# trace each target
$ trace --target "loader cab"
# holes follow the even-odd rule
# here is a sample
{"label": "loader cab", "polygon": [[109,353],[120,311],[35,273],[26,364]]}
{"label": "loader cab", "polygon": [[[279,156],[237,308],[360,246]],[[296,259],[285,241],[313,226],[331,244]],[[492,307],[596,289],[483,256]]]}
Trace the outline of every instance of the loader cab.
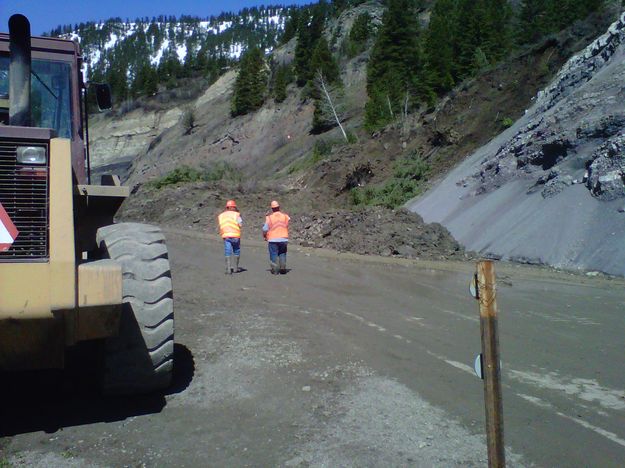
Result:
{"label": "loader cab", "polygon": [[[84,83],[81,70],[83,65],[82,58],[78,44],[68,40],[45,37],[31,37],[32,55],[30,78],[30,108],[31,112],[30,127],[53,129],[55,136],[71,140],[72,161],[75,183],[80,184],[88,183],[88,132],[85,99],[87,89]],[[0,125],[9,126],[10,76],[9,70],[10,58],[9,35],[0,33]],[[111,108],[111,99],[110,88],[104,84],[98,84],[90,87],[95,96],[99,109],[106,110]]]}
{"label": "loader cab", "polygon": [[[71,68],[70,64],[60,61],[51,61],[43,59],[32,60],[31,83],[31,126],[36,127],[53,129],[58,137],[71,139],[73,133],[72,129],[73,121],[72,116],[71,95],[72,89]],[[10,61],[8,55],[0,55],[0,124],[9,125],[9,65]]]}

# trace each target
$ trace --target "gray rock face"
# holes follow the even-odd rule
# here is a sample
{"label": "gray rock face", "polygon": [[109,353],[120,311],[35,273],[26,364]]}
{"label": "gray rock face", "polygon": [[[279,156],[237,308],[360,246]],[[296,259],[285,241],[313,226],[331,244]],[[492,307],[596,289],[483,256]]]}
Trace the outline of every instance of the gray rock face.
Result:
{"label": "gray rock face", "polygon": [[[588,185],[591,194],[605,200],[625,196],[625,183],[617,172],[625,162],[622,141],[622,135],[625,130],[625,68],[622,63],[625,56],[625,15],[602,36],[581,53],[570,60],[559,73],[552,84],[536,97],[535,104],[523,119],[524,123],[509,140],[499,147],[495,153],[486,157],[478,171],[471,175],[465,183],[473,185],[475,194],[489,193],[522,174],[539,178],[544,176],[545,172],[557,168],[559,172],[576,178],[582,169],[593,164],[593,185]],[[604,142],[613,138],[617,139],[613,145]],[[606,143],[606,149],[600,149]]]}
{"label": "gray rock face", "polygon": [[440,222],[466,247],[486,255],[508,259],[530,258],[534,262],[572,269],[598,270],[612,274],[625,275],[625,227],[623,216],[617,211],[624,206],[625,190],[625,13],[608,31],[567,63],[548,87],[537,95],[533,106],[510,128],[466,159],[425,195],[407,204],[408,208],[420,214],[426,222]]}
{"label": "gray rock face", "polygon": [[593,160],[589,167],[589,174],[587,182],[587,186],[593,195],[602,200],[612,200],[625,197],[625,133],[610,139],[593,154]]}

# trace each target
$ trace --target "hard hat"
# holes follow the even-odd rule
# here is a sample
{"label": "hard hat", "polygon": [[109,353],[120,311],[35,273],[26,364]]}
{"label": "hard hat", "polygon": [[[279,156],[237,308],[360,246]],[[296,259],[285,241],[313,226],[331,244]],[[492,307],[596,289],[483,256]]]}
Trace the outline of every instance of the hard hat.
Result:
{"label": "hard hat", "polygon": [[279,208],[279,206],[280,206],[278,202],[274,200],[274,201],[271,202],[271,208]]}
{"label": "hard hat", "polygon": [[226,208],[236,208],[236,204],[234,200],[228,200],[226,204]]}

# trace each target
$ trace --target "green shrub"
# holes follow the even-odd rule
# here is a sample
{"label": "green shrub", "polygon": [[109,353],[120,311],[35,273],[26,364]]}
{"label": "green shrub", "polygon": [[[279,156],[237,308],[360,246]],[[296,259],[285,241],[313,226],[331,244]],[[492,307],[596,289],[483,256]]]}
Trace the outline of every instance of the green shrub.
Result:
{"label": "green shrub", "polygon": [[193,109],[189,107],[183,112],[182,119],[182,125],[184,130],[184,134],[189,135],[195,126],[195,114]]}
{"label": "green shrub", "polygon": [[149,182],[149,186],[159,189],[171,185],[205,181],[205,182],[212,181],[226,180],[230,181],[239,182],[241,179],[239,171],[231,165],[222,161],[199,170],[185,165],[175,169],[166,175],[162,177]]}
{"label": "green shrub", "polygon": [[376,196],[376,187],[356,187],[350,190],[350,200],[352,204],[357,206],[362,205],[366,206],[374,204],[373,202]]}
{"label": "green shrub", "polygon": [[356,187],[350,191],[350,200],[353,205],[370,206],[368,205],[381,206],[393,209],[399,207],[422,192],[423,184],[427,179],[429,168],[428,164],[421,159],[415,151],[404,158],[398,161],[395,165],[393,177],[381,185],[370,187]]}
{"label": "green shrub", "polygon": [[202,180],[207,181],[212,181],[225,180],[229,181],[238,182],[241,180],[241,175],[237,168],[231,165],[224,161],[221,161],[214,164],[204,168],[202,175]]}
{"label": "green shrub", "polygon": [[175,169],[166,175],[158,179],[151,181],[150,184],[153,188],[160,189],[169,185],[174,185],[182,183],[196,182],[201,180],[201,172],[188,166],[182,166]]}
{"label": "green shrub", "polygon": [[514,124],[514,120],[513,119],[509,117],[504,117],[501,122],[501,126],[505,129],[509,128]]}

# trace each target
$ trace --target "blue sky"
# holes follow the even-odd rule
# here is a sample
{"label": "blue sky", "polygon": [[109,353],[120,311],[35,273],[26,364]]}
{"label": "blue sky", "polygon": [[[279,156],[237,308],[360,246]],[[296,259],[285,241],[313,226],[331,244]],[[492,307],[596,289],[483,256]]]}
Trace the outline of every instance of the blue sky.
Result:
{"label": "blue sky", "polygon": [[0,31],[8,33],[8,18],[15,13],[25,14],[31,22],[31,31],[33,35],[40,35],[59,25],[101,20],[113,17],[129,18],[158,16],[159,14],[180,16],[184,14],[203,17],[213,15],[217,15],[223,11],[237,11],[243,8],[265,4],[302,4],[313,3],[315,0],[299,0],[277,1],[233,0],[229,1],[221,0],[207,1],[193,0],[47,0],[0,0]]}

